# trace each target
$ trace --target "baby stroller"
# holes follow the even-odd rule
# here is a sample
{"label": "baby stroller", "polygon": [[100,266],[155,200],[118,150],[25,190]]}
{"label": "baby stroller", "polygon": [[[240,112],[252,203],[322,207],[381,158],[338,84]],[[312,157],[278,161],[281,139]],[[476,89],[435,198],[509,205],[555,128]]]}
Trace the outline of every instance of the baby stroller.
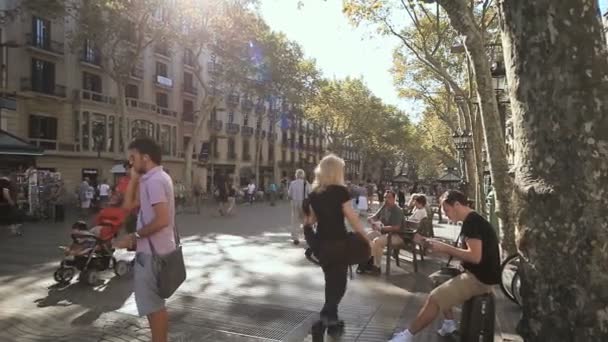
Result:
{"label": "baby stroller", "polygon": [[76,222],[72,227],[72,232],[71,237],[73,242],[70,247],[62,247],[65,251],[66,256],[61,262],[59,267],[54,273],[54,279],[59,283],[69,283],[76,274],[77,271],[80,271],[79,281],[91,285],[97,284],[98,278],[98,273],[112,268],[117,276],[122,276],[128,273],[130,269],[131,263],[123,260],[117,261],[114,255],[114,250],[111,244],[112,239],[118,234],[128,214],[124,209],[117,207],[109,207],[101,210],[96,219],[96,225],[89,230],[85,222],[81,221]]}

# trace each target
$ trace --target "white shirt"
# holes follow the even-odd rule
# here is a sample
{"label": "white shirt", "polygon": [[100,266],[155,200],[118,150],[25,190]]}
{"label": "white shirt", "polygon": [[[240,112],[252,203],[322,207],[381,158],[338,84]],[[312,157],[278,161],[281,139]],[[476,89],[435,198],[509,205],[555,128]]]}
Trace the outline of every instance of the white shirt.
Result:
{"label": "white shirt", "polygon": [[252,183],[251,182],[248,186],[248,192],[249,194],[253,194],[254,193],[256,189],[256,185]]}
{"label": "white shirt", "polygon": [[415,208],[414,209],[411,215],[408,219],[410,221],[418,222],[424,218],[428,217],[427,216],[427,212],[426,208],[420,208],[422,209]]}
{"label": "white shirt", "polygon": [[307,198],[310,192],[311,187],[309,183],[302,179],[296,179],[290,183],[288,190],[288,195],[291,200],[298,201],[302,201]]}
{"label": "white shirt", "polygon": [[110,188],[110,186],[109,185],[104,183],[104,184],[99,185],[99,195],[102,196],[109,196]]}

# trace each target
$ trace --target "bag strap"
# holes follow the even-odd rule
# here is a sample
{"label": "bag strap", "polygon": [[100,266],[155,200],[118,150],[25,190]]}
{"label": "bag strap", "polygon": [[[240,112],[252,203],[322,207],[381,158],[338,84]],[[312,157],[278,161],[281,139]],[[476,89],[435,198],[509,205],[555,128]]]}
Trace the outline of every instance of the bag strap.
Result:
{"label": "bag strap", "polygon": [[[175,222],[175,218],[173,228],[176,248],[180,246],[181,245],[181,241],[180,236],[178,230],[177,224]],[[145,239],[147,240],[153,255],[157,255],[156,251],[150,237],[146,237]],[[140,206],[140,209],[138,215],[143,225],[145,226],[145,222],[144,221],[142,211]],[[148,200],[149,202],[150,197],[149,192],[147,187],[145,187],[145,192]],[[140,183],[140,186],[144,186],[146,185]]]}
{"label": "bag strap", "polygon": [[306,180],[304,179],[302,179],[303,185],[303,189],[302,194],[303,200],[306,199]]}

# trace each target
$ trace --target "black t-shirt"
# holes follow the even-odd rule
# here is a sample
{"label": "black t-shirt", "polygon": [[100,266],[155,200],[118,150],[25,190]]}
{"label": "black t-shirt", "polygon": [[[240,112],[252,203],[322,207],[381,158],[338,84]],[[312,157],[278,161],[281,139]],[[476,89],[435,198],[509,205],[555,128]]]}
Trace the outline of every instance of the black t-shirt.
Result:
{"label": "black t-shirt", "polygon": [[317,229],[318,237],[323,240],[337,240],[345,238],[347,234],[342,206],[346,202],[350,200],[349,192],[345,186],[332,185],[321,191],[312,191],[309,196],[310,202],[316,216],[318,224]]}
{"label": "black t-shirt", "polygon": [[466,239],[478,239],[482,241],[482,256],[479,264],[474,264],[462,261],[462,265],[464,269],[470,272],[477,277],[477,279],[486,284],[492,285],[500,283],[500,267],[499,244],[497,236],[495,231],[491,224],[484,218],[476,212],[471,212],[464,220],[462,226],[462,236]]}

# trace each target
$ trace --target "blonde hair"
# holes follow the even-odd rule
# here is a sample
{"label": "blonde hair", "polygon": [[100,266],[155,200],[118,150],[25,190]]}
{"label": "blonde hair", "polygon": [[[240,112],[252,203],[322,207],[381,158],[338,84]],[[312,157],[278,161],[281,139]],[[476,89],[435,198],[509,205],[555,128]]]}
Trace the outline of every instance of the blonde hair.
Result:
{"label": "blonde hair", "polygon": [[344,168],[345,164],[343,159],[333,154],[329,154],[323,158],[315,169],[315,179],[312,186],[313,190],[319,192],[324,190],[331,185],[337,185],[344,186]]}
{"label": "blonde hair", "polygon": [[304,179],[305,177],[305,171],[302,169],[297,169],[295,173],[295,177],[298,179]]}

